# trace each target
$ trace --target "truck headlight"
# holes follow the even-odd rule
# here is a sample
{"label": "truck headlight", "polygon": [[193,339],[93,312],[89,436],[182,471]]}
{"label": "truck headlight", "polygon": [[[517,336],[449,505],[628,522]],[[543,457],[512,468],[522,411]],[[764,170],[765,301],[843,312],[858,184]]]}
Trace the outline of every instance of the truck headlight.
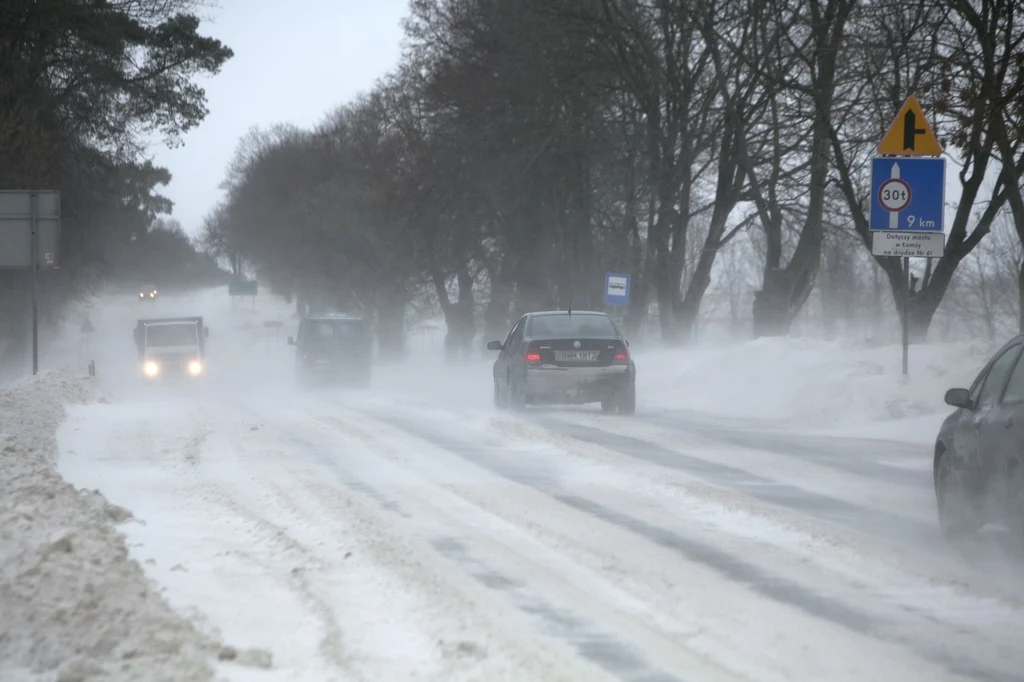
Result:
{"label": "truck headlight", "polygon": [[203,366],[201,362],[197,360],[194,360],[189,363],[188,368],[190,375],[195,376],[200,375],[203,371]]}
{"label": "truck headlight", "polygon": [[152,361],[148,361],[143,365],[143,370],[146,375],[150,377],[154,377],[158,375],[160,370],[159,366],[156,362]]}

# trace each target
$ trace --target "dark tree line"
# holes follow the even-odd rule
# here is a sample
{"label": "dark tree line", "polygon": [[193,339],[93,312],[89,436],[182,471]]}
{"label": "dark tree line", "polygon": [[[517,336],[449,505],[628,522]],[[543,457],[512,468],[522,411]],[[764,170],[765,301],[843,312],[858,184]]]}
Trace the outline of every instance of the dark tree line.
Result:
{"label": "dark tree line", "polygon": [[[59,269],[40,273],[47,314],[59,310],[60,303],[87,293],[107,278],[134,277],[140,263],[135,259],[118,260],[133,243],[139,253],[145,243],[166,237],[167,229],[150,230],[158,216],[171,211],[171,203],[158,193],[171,176],[145,159],[144,139],[156,133],[173,146],[206,115],[204,91],[193,82],[195,75],[216,73],[232,52],[217,40],[200,35],[195,0],[4,0],[0,5],[0,189],[61,191],[62,229]],[[24,352],[27,271],[0,271],[0,366],[18,363]],[[189,256],[170,248],[166,257],[198,258],[191,246]]]}
{"label": "dark tree line", "polygon": [[[633,334],[654,321],[670,343],[693,338],[711,286],[738,234],[757,244],[759,283],[751,302],[754,335],[786,335],[817,286],[833,292],[847,280],[836,245],[858,238],[870,248],[867,214],[869,158],[907,94],[917,95],[943,141],[962,196],[953,208],[946,256],[915,265],[920,286],[911,310],[913,336],[923,338],[959,264],[975,249],[1007,206],[1018,234],[1024,235],[1024,210],[1020,182],[1024,165],[1024,11],[1016,0],[516,0],[411,0],[403,62],[370,93],[330,114],[314,131],[285,126],[251,132],[241,143],[225,183],[226,201],[206,220],[205,243],[240,270],[246,263],[276,290],[298,299],[301,309],[330,308],[376,314],[389,353],[400,354],[402,319],[408,303],[434,297],[448,321],[450,354],[467,353],[477,332],[500,338],[513,317],[526,310],[552,307],[601,308],[604,273],[614,271],[632,274],[632,300],[622,319]],[[900,260],[877,259],[898,306],[903,278]]]}

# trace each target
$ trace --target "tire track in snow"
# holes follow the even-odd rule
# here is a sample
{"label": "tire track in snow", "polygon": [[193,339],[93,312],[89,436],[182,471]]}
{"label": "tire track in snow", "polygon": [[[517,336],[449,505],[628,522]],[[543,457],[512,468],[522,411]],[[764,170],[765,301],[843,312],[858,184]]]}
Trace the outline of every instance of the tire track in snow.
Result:
{"label": "tire track in snow", "polygon": [[[284,581],[320,622],[323,634],[317,647],[321,656],[331,664],[351,674],[355,674],[343,652],[341,631],[332,609],[327,603],[325,597],[314,589],[307,578],[307,570],[324,570],[324,561],[290,534],[286,528],[270,520],[223,487],[211,485],[207,490],[214,493],[214,498],[205,500],[207,504],[221,507],[237,517],[250,522],[273,544],[286,555],[293,555],[300,565],[288,573]],[[287,512],[295,518],[299,516],[294,504],[278,485],[268,484],[275,493],[274,508]],[[275,563],[264,560],[257,560],[253,551],[243,551],[239,553],[261,566],[267,574],[272,575],[281,572]]]}
{"label": "tire track in snow", "polygon": [[[460,635],[449,629],[445,637],[437,640],[444,669],[429,679],[452,680],[502,679],[506,680],[533,679],[524,671],[528,670],[539,679],[573,682],[578,679],[596,679],[592,675],[582,678],[580,669],[553,662],[547,652],[539,654],[531,632],[531,646],[528,654],[519,641],[515,664],[506,660],[505,653],[515,646],[495,646],[510,645],[508,631],[494,632],[490,623],[484,623],[477,612],[481,609],[480,601],[472,595],[461,595],[451,584],[451,574],[447,569],[443,575],[432,574],[431,567],[422,561],[421,551],[409,537],[390,528],[381,528],[376,538],[380,545],[388,548],[383,554],[401,549],[403,566],[396,566],[393,558],[379,556],[375,563],[393,570],[415,573],[415,581],[410,578],[409,585],[434,597],[444,594],[445,608],[435,604],[432,608],[444,611],[429,620],[435,623],[454,615],[460,625]],[[379,503],[386,497],[364,483],[360,483],[358,492],[367,498],[365,502],[357,501],[352,504],[363,507],[366,518],[375,518],[381,509],[405,519],[411,516],[391,501],[386,509]],[[339,490],[326,482],[315,482],[306,489],[313,498],[328,506],[339,497]],[[354,506],[347,504],[342,513],[351,516]],[[488,652],[497,649],[499,653],[495,662]],[[362,546],[364,552],[381,554],[375,550]],[[470,669],[466,669],[466,659],[470,659]],[[510,675],[507,669],[513,665],[515,669]],[[423,547],[432,547],[428,542]]]}
{"label": "tire track in snow", "polygon": [[[558,680],[599,679],[590,663],[582,667],[569,662],[564,651],[553,657],[547,646],[537,641],[532,629],[526,642],[504,626],[496,630],[494,624],[504,623],[504,619],[484,619],[478,595],[462,595],[466,583],[474,583],[460,576],[458,583],[452,584],[450,567],[441,572],[434,570],[436,551],[426,541],[422,545],[430,556],[429,563],[407,534],[410,514],[402,504],[385,495],[354,473],[360,463],[349,460],[352,455],[337,438],[339,421],[326,428],[331,437],[322,443],[308,429],[319,422],[297,412],[291,420],[287,414],[276,415],[276,425],[280,426],[282,421],[291,422],[277,438],[285,445],[290,460],[296,454],[307,455],[309,462],[330,472],[328,477],[318,474],[303,482],[301,502],[295,498],[295,518],[308,524],[310,519],[339,518],[356,531],[353,552],[375,557],[373,564],[402,580],[402,592],[410,590],[428,601],[410,613],[413,621],[431,625],[423,633],[434,632],[436,643],[445,669],[436,677],[419,666],[411,676],[448,680],[509,680],[532,679]],[[372,592],[394,593],[395,586],[386,580]],[[668,678],[638,676],[626,679],[644,682]],[[488,645],[498,653],[479,660]],[[461,630],[466,636],[461,639],[448,635]],[[484,677],[473,673],[477,670],[485,671]],[[373,540],[368,543],[358,538]]]}
{"label": "tire track in snow", "polygon": [[[800,584],[765,571],[725,552],[686,538],[669,530],[652,526],[641,520],[611,509],[590,500],[563,492],[554,481],[541,482],[532,477],[522,475],[521,470],[486,455],[485,449],[476,443],[468,443],[414,419],[374,410],[365,412],[374,419],[389,424],[440,448],[453,453],[508,479],[541,491],[569,506],[644,536],[658,544],[678,552],[689,560],[712,568],[731,581],[740,583],[776,601],[788,604],[817,618],[831,622],[880,642],[893,642],[955,675],[988,682],[1019,682],[1019,674],[996,669],[982,663],[962,659],[936,643],[917,640],[903,635],[893,623],[860,609],[820,595]],[[739,475],[750,475],[738,470],[733,470]],[[702,462],[712,467],[725,466]]]}
{"label": "tire track in snow", "polygon": [[545,623],[547,632],[572,644],[582,657],[589,659],[619,679],[634,682],[680,682],[680,678],[673,674],[652,669],[651,665],[631,647],[601,631],[592,624],[569,611],[556,608],[537,597],[528,585],[510,578],[475,557],[466,543],[457,538],[437,538],[431,542],[437,551],[455,562],[469,574],[487,587],[507,593],[521,610],[536,617]]}
{"label": "tire track in snow", "polygon": [[[923,457],[930,463],[931,453],[927,447],[903,443],[876,440],[830,439],[813,436],[797,436],[760,429],[752,429],[740,426],[726,427],[707,423],[706,419],[667,414],[639,414],[635,417],[644,422],[683,433],[695,433],[711,440],[807,461],[837,469],[875,481],[895,482],[909,487],[931,489],[933,485],[931,477],[914,470],[885,464],[862,456],[862,450],[875,451],[884,448],[899,453],[899,458],[911,460]],[[841,455],[837,454],[837,449],[847,450]]]}
{"label": "tire track in snow", "polygon": [[754,474],[742,469],[681,452],[653,442],[597,428],[550,418],[538,417],[536,423],[554,432],[634,458],[694,475],[707,482],[729,488],[767,502],[821,518],[872,535],[882,531],[893,540],[901,541],[926,542],[930,548],[939,549],[941,545],[935,525],[892,514],[878,511]]}
{"label": "tire track in snow", "polygon": [[[595,664],[617,679],[627,682],[682,682],[676,675],[657,669],[638,652],[580,616],[550,603],[539,597],[537,591],[521,581],[511,578],[473,553],[469,545],[458,537],[434,536],[427,540],[437,552],[460,567],[468,575],[486,587],[504,594],[517,609],[541,622],[543,633],[566,642],[584,658]],[[334,470],[345,485],[368,496],[383,508],[406,518],[413,516],[400,505],[353,474],[350,468],[331,458],[318,454],[317,459]],[[392,458],[397,456],[388,445],[362,430],[338,418],[318,418],[324,425],[351,435]],[[737,675],[730,673],[727,678],[736,679]],[[447,525],[458,525],[452,518]]]}
{"label": "tire track in snow", "polygon": [[[361,601],[374,603],[372,610],[386,612],[419,625],[441,656],[445,669],[438,677],[421,666],[408,672],[409,677],[446,680],[508,680],[535,679],[570,682],[582,679],[602,679],[593,664],[574,663],[564,650],[556,653],[530,629],[508,630],[507,619],[493,619],[478,598],[486,592],[464,594],[466,585],[475,585],[457,572],[458,582],[453,584],[450,563],[444,561],[427,542],[422,543],[422,551],[408,533],[410,513],[354,473],[359,466],[339,467],[351,455],[338,440],[338,422],[324,430],[332,437],[322,442],[309,428],[322,425],[304,410],[285,410],[238,401],[231,405],[261,422],[261,438],[271,438],[283,461],[310,464],[317,469],[305,471],[310,478],[301,482],[302,495],[296,501],[297,519],[309,525],[311,519],[339,518],[354,553],[373,557],[374,572],[386,578],[353,587],[366,595]],[[411,611],[396,613],[402,608],[384,595],[414,595]],[[343,618],[343,632],[362,619],[355,613]],[[360,646],[355,643],[360,665],[370,665]],[[474,663],[475,659],[487,644],[493,652]],[[361,626],[354,639],[365,640],[367,627]],[[309,529],[316,533],[325,526],[317,522]],[[394,664],[384,664],[386,669],[396,674]],[[272,419],[266,420],[266,409],[273,409]],[[394,644],[407,645],[400,636]],[[350,590],[340,592],[343,602]],[[336,582],[341,577],[325,577]],[[384,646],[375,642],[371,648]],[[290,484],[300,481],[291,477]],[[483,677],[474,671],[485,671]]]}
{"label": "tire track in snow", "polygon": [[[992,528],[953,545],[943,539],[933,518],[933,494],[928,495],[928,519],[916,513],[914,518],[899,513],[894,502],[920,497],[915,494],[887,501],[889,509],[875,509],[826,495],[803,491],[815,501],[812,509],[801,507],[799,493],[802,488],[683,452],[676,448],[664,446],[643,436],[617,434],[604,429],[547,416],[532,420],[506,423],[532,424],[556,434],[661,466],[693,475],[710,484],[844,528],[873,540],[884,539],[889,551],[900,555],[928,573],[930,580],[944,582],[959,589],[967,586],[980,597],[996,598],[1018,609],[1024,596],[1021,591],[1019,566],[1023,557],[1017,538],[1004,529]],[[745,444],[739,446],[754,452],[782,453],[787,438],[782,434],[771,434],[775,449],[759,450],[755,440],[757,431],[745,430],[751,440],[741,437]],[[930,492],[933,485],[931,475],[879,464],[883,478],[887,471],[903,471],[924,481],[924,487]],[[914,445],[895,443],[905,452],[917,452],[921,449]],[[816,446],[806,446],[800,452],[813,450]],[[708,427],[724,433],[724,427]],[[649,455],[643,452],[646,447],[654,452]],[[794,438],[798,443],[804,436]]]}

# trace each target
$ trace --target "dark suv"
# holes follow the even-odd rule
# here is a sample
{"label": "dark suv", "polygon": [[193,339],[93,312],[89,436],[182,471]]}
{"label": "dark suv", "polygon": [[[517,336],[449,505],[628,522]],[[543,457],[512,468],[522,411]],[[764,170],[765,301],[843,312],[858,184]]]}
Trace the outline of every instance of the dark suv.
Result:
{"label": "dark suv", "polygon": [[343,382],[351,385],[368,386],[371,378],[372,340],[368,322],[363,319],[337,315],[304,318],[300,323],[297,338],[288,337],[288,344],[296,347],[296,376],[300,383],[307,384],[317,382]]}
{"label": "dark suv", "polygon": [[636,369],[628,349],[628,343],[609,316],[601,312],[575,311],[529,312],[516,323],[505,342],[491,341],[487,349],[502,351],[493,366],[494,398],[496,407],[521,409],[528,404],[579,404],[600,402],[604,412],[634,413],[636,401]]}

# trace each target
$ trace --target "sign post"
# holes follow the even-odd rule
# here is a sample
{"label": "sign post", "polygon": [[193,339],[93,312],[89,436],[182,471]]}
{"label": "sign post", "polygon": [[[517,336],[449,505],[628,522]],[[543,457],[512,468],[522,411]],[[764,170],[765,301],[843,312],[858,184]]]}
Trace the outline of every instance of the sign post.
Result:
{"label": "sign post", "polygon": [[0,269],[31,269],[32,345],[32,375],[38,374],[38,322],[37,275],[39,268],[57,268],[60,227],[60,196],[58,191],[0,191]]}
{"label": "sign post", "polygon": [[942,148],[915,98],[911,96],[906,100],[877,148],[878,156],[871,161],[871,206],[869,227],[872,233],[872,253],[877,257],[902,258],[904,289],[901,299],[901,316],[904,377],[909,374],[909,335],[911,291],[910,258],[938,258],[943,255],[945,243],[944,214],[945,159],[941,158]]}
{"label": "sign post", "polygon": [[229,296],[234,297],[238,297],[247,296],[252,298],[253,309],[255,309],[255,298],[258,292],[258,285],[256,281],[252,280],[239,280],[230,281],[228,286],[229,292]]}

